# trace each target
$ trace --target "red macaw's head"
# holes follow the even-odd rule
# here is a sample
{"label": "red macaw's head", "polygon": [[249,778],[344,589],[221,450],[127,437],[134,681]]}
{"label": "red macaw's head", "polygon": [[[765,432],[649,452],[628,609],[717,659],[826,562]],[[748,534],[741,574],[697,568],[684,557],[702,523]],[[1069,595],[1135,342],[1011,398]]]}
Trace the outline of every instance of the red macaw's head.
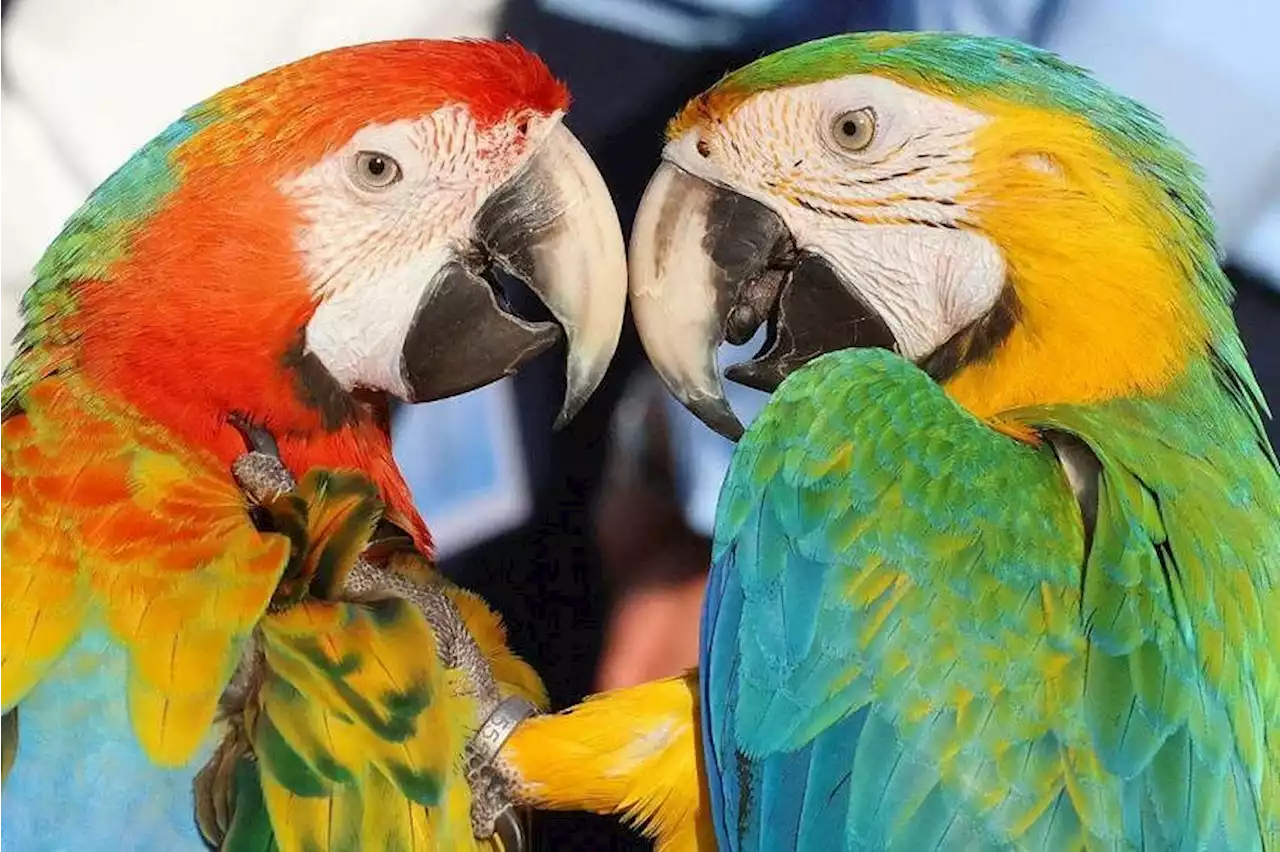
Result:
{"label": "red macaw's head", "polygon": [[[400,41],[356,46],[323,53],[257,76],[194,107],[104,183],[69,223],[37,268],[37,283],[27,301],[26,349],[57,348],[102,389],[120,394],[143,413],[228,455],[244,448],[227,435],[227,417],[239,415],[274,432],[285,451],[290,440],[309,444],[379,419],[388,394],[414,403],[462,393],[512,373],[523,363],[566,337],[568,377],[562,419],[572,415],[595,389],[613,355],[624,314],[626,268],[620,227],[605,184],[582,147],[562,123],[569,95],[538,58],[514,44],[467,41]],[[525,282],[556,321],[534,321],[512,309],[493,273],[497,269]]]}

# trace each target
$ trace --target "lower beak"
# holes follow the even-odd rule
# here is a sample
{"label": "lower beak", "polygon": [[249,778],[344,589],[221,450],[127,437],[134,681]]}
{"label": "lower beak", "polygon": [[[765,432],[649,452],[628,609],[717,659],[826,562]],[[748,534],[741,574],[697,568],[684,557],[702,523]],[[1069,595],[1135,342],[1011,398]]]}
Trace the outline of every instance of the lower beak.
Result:
{"label": "lower beak", "polygon": [[746,343],[763,324],[768,332],[763,349],[754,359],[729,368],[724,375],[738,383],[769,392],[775,389],[789,374],[824,353],[857,346],[895,347],[893,335],[882,319],[856,295],[823,258],[798,246],[781,217],[763,204],[700,179],[665,161],[650,181],[637,212],[630,247],[630,299],[637,330],[650,361],[672,393],[694,414],[723,436],[736,440],[744,430],[726,399],[716,357],[722,342]]}
{"label": "lower beak", "polygon": [[[557,427],[575,415],[601,381],[617,346],[625,310],[627,273],[623,240],[617,215],[603,179],[577,139],[563,125],[556,125],[538,152],[482,205],[473,222],[472,246],[441,266],[419,305],[404,346],[402,371],[415,403],[457,395],[513,374],[523,364],[567,337],[567,387]],[[495,268],[523,281],[545,305],[557,322],[531,321],[514,313],[491,274]]]}

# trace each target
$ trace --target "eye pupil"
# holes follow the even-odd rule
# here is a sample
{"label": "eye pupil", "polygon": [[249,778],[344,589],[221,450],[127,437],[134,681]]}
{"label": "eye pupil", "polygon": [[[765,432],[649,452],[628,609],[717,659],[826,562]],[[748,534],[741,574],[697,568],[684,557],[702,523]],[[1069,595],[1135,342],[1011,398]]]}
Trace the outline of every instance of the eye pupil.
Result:
{"label": "eye pupil", "polygon": [[399,182],[402,177],[401,169],[395,159],[383,153],[372,151],[361,151],[349,162],[348,176],[357,186],[365,190],[384,190]]}
{"label": "eye pupil", "polygon": [[862,151],[870,145],[876,134],[876,116],[869,106],[837,116],[830,126],[829,136],[839,147],[852,152]]}

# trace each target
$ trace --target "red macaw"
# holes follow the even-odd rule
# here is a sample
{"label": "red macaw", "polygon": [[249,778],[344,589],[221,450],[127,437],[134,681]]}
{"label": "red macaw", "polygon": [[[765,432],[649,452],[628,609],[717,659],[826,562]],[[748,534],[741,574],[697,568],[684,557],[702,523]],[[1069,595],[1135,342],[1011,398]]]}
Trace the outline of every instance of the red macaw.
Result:
{"label": "red macaw", "polygon": [[[460,747],[494,702],[459,686],[465,672],[432,663],[433,623],[412,598],[428,586],[463,620],[492,668],[498,694],[546,700],[535,674],[504,650],[500,624],[479,601],[435,582],[428,561],[432,541],[391,455],[387,398],[419,402],[461,393],[502,377],[565,337],[569,356],[564,418],[572,415],[598,384],[616,346],[626,299],[622,236],[608,192],[583,148],[562,124],[568,94],[538,58],[511,43],[403,41],[336,49],[265,73],[194,106],[95,190],[43,256],[23,305],[25,323],[3,390],[3,589],[4,835],[22,848],[110,840],[141,848],[198,848],[191,783],[203,767],[200,829],[223,848],[463,848],[475,842]],[[541,323],[516,315],[490,271],[496,268],[524,280],[558,321]],[[370,539],[409,542],[377,564],[383,579],[347,592]],[[244,459],[274,462],[277,453],[275,491],[244,469]],[[408,594],[371,600],[368,592],[407,584]]]}

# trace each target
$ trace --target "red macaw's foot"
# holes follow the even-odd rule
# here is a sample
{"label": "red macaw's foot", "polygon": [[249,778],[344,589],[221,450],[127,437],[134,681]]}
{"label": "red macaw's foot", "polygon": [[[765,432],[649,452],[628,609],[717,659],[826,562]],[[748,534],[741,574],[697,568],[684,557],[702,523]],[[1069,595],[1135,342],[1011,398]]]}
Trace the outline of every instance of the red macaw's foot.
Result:
{"label": "red macaw's foot", "polygon": [[[255,730],[262,749],[275,747],[274,719],[264,728],[260,719],[273,675],[271,659],[285,659],[264,650],[271,640],[270,618],[286,618],[294,608],[308,608],[304,616],[321,620],[335,612],[339,630],[398,630],[406,619],[423,625],[420,641],[435,641],[436,680],[447,683],[463,712],[474,711],[474,724],[460,726],[476,733],[458,741],[466,771],[461,781],[471,786],[471,831],[478,840],[492,839],[506,852],[529,849],[528,814],[512,796],[512,783],[494,759],[517,723],[538,711],[534,703],[515,695],[504,696],[489,660],[450,592],[451,586],[415,548],[409,535],[381,518],[382,508],[372,484],[358,474],[310,471],[297,483],[282,463],[267,432],[238,424],[250,449],[233,463],[232,472],[260,529],[288,535],[295,548],[272,603],[223,695],[220,714],[226,730],[220,746],[195,781],[197,820],[207,841],[220,849],[238,836],[272,830],[257,762],[272,758],[255,750]],[[331,669],[324,690],[358,690],[357,678]],[[353,693],[352,704],[361,704],[373,697]],[[341,776],[344,767],[329,767],[329,776]],[[410,723],[429,724],[425,714]]]}

